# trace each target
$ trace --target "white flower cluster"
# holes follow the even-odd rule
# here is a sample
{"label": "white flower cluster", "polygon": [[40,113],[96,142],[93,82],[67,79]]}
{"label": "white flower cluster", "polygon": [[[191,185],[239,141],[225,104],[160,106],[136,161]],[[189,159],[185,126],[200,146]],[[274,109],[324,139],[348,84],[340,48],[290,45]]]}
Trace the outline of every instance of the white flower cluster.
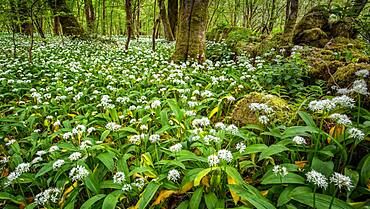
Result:
{"label": "white flower cluster", "polygon": [[154,109],[161,106],[161,102],[158,100],[156,100],[151,103],[151,108]]}
{"label": "white flower cluster", "polygon": [[260,103],[250,103],[249,105],[249,109],[256,112],[257,111],[262,112],[266,114],[270,114],[274,112],[274,110],[266,104]]}
{"label": "white flower cluster", "polygon": [[78,165],[77,166],[72,168],[70,171],[69,176],[72,180],[73,182],[76,181],[81,180],[88,176],[89,174],[89,172],[84,166]]}
{"label": "white flower cluster", "polygon": [[326,189],[328,186],[328,179],[322,174],[314,170],[311,171],[306,173],[307,181],[314,184],[316,186],[320,188]]}
{"label": "white flower cluster", "polygon": [[353,187],[351,179],[349,177],[336,172],[330,177],[330,182],[332,183],[340,189],[344,189],[351,190],[352,186]]}
{"label": "white flower cluster", "polygon": [[359,77],[365,78],[369,76],[369,70],[363,69],[361,70],[357,71],[356,70],[355,75]]}
{"label": "white flower cluster", "polygon": [[220,161],[217,155],[212,155],[208,156],[208,162],[211,167],[218,165],[220,162]]}
{"label": "white flower cluster", "polygon": [[347,115],[343,114],[333,113],[335,114],[332,114],[328,117],[336,121],[338,125],[341,125],[348,126],[352,124],[352,122]]}
{"label": "white flower cluster", "polygon": [[304,138],[300,136],[296,136],[291,140],[298,145],[307,144],[305,138]]}
{"label": "white flower cluster", "polygon": [[50,188],[40,193],[35,196],[35,201],[37,205],[45,205],[51,202],[52,203],[57,203],[59,199],[60,193],[61,193],[60,189],[56,188]]}
{"label": "white flower cluster", "polygon": [[145,138],[145,134],[140,134],[138,135],[133,135],[129,138],[129,142],[133,144],[137,144],[136,145],[140,144],[141,140]]}
{"label": "white flower cluster", "polygon": [[287,168],[283,166],[279,165],[275,165],[272,170],[275,175],[279,175],[283,177],[287,175],[288,173]]}
{"label": "white flower cluster", "polygon": [[180,152],[182,149],[182,144],[178,143],[179,144],[176,144],[170,147],[169,150],[172,152]]}
{"label": "white flower cluster", "polygon": [[308,108],[312,111],[320,111],[329,112],[333,110],[338,107],[345,108],[353,108],[354,106],[355,101],[351,98],[345,95],[341,95],[343,96],[338,96],[331,99],[317,100],[311,101],[308,106]]}
{"label": "white flower cluster", "polygon": [[231,152],[225,149],[221,149],[223,150],[219,150],[218,153],[218,158],[224,160],[229,163],[232,161],[233,157]]}
{"label": "white flower cluster", "polygon": [[149,140],[152,144],[153,143],[159,142],[160,138],[160,135],[158,134],[154,134],[149,136]]}
{"label": "white flower cluster", "polygon": [[58,160],[54,162],[52,166],[54,170],[57,170],[58,169],[65,164],[65,161],[62,159],[58,159]]}
{"label": "white flower cluster", "polygon": [[365,80],[361,79],[362,80],[355,80],[352,85],[351,91],[362,95],[367,95],[369,94],[367,85]]}
{"label": "white flower cluster", "polygon": [[245,151],[246,147],[246,145],[242,142],[240,142],[236,144],[236,149],[241,153],[243,153]]}
{"label": "white flower cluster", "polygon": [[349,138],[356,139],[360,141],[362,141],[364,139],[365,135],[366,134],[362,131],[356,128],[351,128],[349,129],[348,130]]}
{"label": "white flower cluster", "polygon": [[30,170],[31,164],[29,163],[21,163],[16,167],[15,171],[12,172],[7,176],[7,180],[6,185],[8,185],[12,183],[12,182],[18,178],[24,173],[28,172]]}
{"label": "white flower cluster", "polygon": [[69,160],[74,161],[75,161],[81,158],[82,156],[83,155],[79,152],[75,152],[71,154],[68,158]]}
{"label": "white flower cluster", "polygon": [[202,127],[209,126],[210,124],[210,120],[208,118],[204,117],[200,119],[194,119],[192,122],[192,126],[195,127]]}
{"label": "white flower cluster", "polygon": [[212,142],[217,143],[221,141],[222,140],[218,137],[211,135],[205,135],[203,139],[206,145],[208,145]]}
{"label": "white flower cluster", "polygon": [[114,131],[119,131],[117,130],[121,129],[121,125],[118,124],[114,122],[110,122],[108,123],[107,123],[105,127],[107,130]]}
{"label": "white flower cluster", "polygon": [[117,172],[113,177],[113,183],[121,184],[122,183],[125,181],[125,174],[122,172]]}
{"label": "white flower cluster", "polygon": [[167,177],[168,180],[171,181],[175,182],[179,180],[180,178],[180,174],[178,170],[174,169],[173,169],[169,171]]}

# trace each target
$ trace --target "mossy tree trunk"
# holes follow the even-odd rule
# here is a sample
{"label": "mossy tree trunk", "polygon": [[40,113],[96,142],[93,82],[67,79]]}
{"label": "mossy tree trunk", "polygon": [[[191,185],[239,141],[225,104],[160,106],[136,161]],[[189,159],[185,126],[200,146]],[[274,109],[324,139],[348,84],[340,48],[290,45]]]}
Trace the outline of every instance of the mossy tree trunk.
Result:
{"label": "mossy tree trunk", "polygon": [[78,23],[77,19],[72,13],[68,7],[65,0],[48,0],[48,3],[52,10],[54,15],[58,17],[60,24],[61,25],[63,34],[67,36],[78,36],[83,35],[84,31],[80,24]]}
{"label": "mossy tree trunk", "polygon": [[290,39],[295,26],[298,14],[299,2],[299,0],[287,0],[286,9],[286,16],[284,28],[284,34],[283,36],[285,41],[290,40]]}
{"label": "mossy tree trunk", "polygon": [[350,17],[357,18],[360,14],[368,2],[368,0],[354,0],[353,3],[353,5],[350,9],[348,13]]}
{"label": "mossy tree trunk", "polygon": [[10,5],[11,13],[12,31],[15,33],[19,33],[20,31],[20,25],[18,24],[19,20],[18,17],[18,13],[16,5],[14,1],[9,1]]}
{"label": "mossy tree trunk", "polygon": [[95,25],[95,13],[93,5],[92,0],[85,0],[84,5],[85,14],[86,18],[87,25],[87,29],[90,34],[93,33],[94,33]]}
{"label": "mossy tree trunk", "polygon": [[208,0],[180,0],[180,11],[179,28],[177,34],[176,45],[176,49],[173,55],[173,60],[177,62],[182,61],[186,61],[190,59],[193,59],[201,62],[205,60],[205,32],[207,26]]}
{"label": "mossy tree trunk", "polygon": [[166,11],[165,4],[164,0],[158,0],[158,4],[160,16],[163,27],[164,33],[166,40],[171,41],[173,41],[174,40],[174,36],[171,29],[170,23],[168,19],[168,16]]}
{"label": "mossy tree trunk", "polygon": [[174,37],[175,38],[176,38],[176,34],[178,22],[178,0],[168,0],[168,7],[167,9],[169,22],[172,33]]}

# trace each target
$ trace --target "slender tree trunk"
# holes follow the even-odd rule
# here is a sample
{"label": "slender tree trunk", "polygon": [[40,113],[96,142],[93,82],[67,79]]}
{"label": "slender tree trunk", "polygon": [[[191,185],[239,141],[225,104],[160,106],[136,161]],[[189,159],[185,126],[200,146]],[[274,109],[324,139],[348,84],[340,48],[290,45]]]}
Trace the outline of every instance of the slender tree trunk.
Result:
{"label": "slender tree trunk", "polygon": [[132,15],[131,0],[125,0],[126,19],[126,25],[127,39],[125,47],[126,50],[128,50],[130,41],[131,40],[132,30]]}
{"label": "slender tree trunk", "polygon": [[276,17],[275,13],[276,7],[276,0],[272,0],[272,2],[270,14],[268,26],[268,28],[267,32],[270,33],[271,33],[271,30],[272,32],[274,25],[275,20],[276,22]]}
{"label": "slender tree trunk", "polygon": [[94,33],[95,27],[95,13],[93,5],[92,0],[85,0],[84,8],[85,12],[88,33]]}
{"label": "slender tree trunk", "polygon": [[168,12],[168,17],[171,30],[174,37],[175,38],[176,38],[176,34],[178,21],[178,0],[168,0],[168,6],[167,10]]}
{"label": "slender tree trunk", "polygon": [[110,28],[109,32],[110,38],[112,36],[113,32],[113,11],[114,13],[113,5],[111,5],[110,20]]}
{"label": "slender tree trunk", "polygon": [[18,7],[19,9],[19,19],[21,27],[21,33],[28,35],[31,35],[32,30],[33,32],[33,27],[32,23],[30,19],[29,9],[27,4],[27,0],[20,0],[19,3]]}
{"label": "slender tree trunk", "polygon": [[14,1],[10,0],[12,1],[8,1],[10,2],[11,13],[12,31],[12,32],[17,33],[21,32],[20,31],[21,26],[20,25],[18,22],[19,21],[18,16],[19,13],[18,12]]}
{"label": "slender tree trunk", "polygon": [[176,50],[172,57],[174,61],[185,61],[190,59],[194,59],[200,61],[200,62],[205,61],[205,32],[207,24],[208,4],[208,0],[181,0],[180,9],[180,20],[179,29],[177,33]]}
{"label": "slender tree trunk", "polygon": [[170,22],[169,22],[167,14],[165,7],[165,3],[164,0],[158,0],[158,4],[160,15],[161,20],[164,31],[164,33],[166,40],[171,41],[175,40],[174,39],[174,36],[171,30]]}
{"label": "slender tree trunk", "polygon": [[139,38],[141,29],[140,13],[140,0],[138,0],[137,3],[137,11],[136,20],[137,18],[136,23],[136,32],[137,38]]}
{"label": "slender tree trunk", "polygon": [[48,0],[48,3],[51,8],[53,12],[54,16],[58,17],[60,24],[61,25],[63,34],[69,36],[78,36],[83,35],[84,32],[82,27],[81,26],[78,22],[76,17],[75,17],[67,6],[65,0]]}
{"label": "slender tree trunk", "polygon": [[60,23],[59,18],[58,16],[54,16],[53,21],[54,24],[53,27],[54,25],[53,29],[54,35],[59,36],[60,34]]}
{"label": "slender tree trunk", "polygon": [[106,0],[102,0],[102,32],[104,36],[106,33]]}
{"label": "slender tree trunk", "polygon": [[289,38],[290,38],[294,29],[298,14],[299,3],[298,0],[287,0],[286,11],[286,19],[284,29],[284,37]]}
{"label": "slender tree trunk", "polygon": [[152,39],[152,50],[155,51],[156,47],[156,42],[155,44],[156,38],[156,30],[157,26],[156,24],[157,20],[156,19],[156,1],[158,0],[154,0],[153,11],[153,24]]}

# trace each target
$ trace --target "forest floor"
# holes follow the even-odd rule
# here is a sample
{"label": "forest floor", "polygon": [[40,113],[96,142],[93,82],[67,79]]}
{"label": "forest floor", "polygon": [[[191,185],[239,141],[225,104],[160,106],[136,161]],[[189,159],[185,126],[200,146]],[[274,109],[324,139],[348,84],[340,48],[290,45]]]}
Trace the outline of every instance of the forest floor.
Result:
{"label": "forest floor", "polygon": [[[64,38],[48,38],[45,42],[35,41],[32,52],[32,64],[29,63],[29,40],[17,38],[17,57],[13,58],[14,46],[10,35],[1,35],[0,46],[4,53],[0,53],[0,166],[1,172],[0,199],[5,200],[0,206],[25,206],[34,207],[38,204],[50,207],[83,208],[147,207],[186,208],[223,208],[242,207],[273,208],[279,207],[296,208],[307,208],[315,206],[319,208],[351,208],[368,204],[366,197],[369,193],[370,161],[369,148],[370,112],[361,106],[368,95],[366,81],[369,77],[369,71],[365,70],[355,72],[356,81],[347,88],[328,88],[324,80],[310,81],[308,64],[302,57],[303,47],[294,47],[289,57],[282,49],[273,49],[258,57],[234,56],[224,43],[207,43],[208,56],[213,58],[203,63],[188,62],[177,64],[171,62],[170,57],[174,50],[174,44],[163,41],[157,41],[157,52],[152,52],[150,39],[133,40],[128,51],[124,50],[124,38],[114,36],[113,41],[83,41]],[[313,170],[322,173],[321,184],[309,177]]]}

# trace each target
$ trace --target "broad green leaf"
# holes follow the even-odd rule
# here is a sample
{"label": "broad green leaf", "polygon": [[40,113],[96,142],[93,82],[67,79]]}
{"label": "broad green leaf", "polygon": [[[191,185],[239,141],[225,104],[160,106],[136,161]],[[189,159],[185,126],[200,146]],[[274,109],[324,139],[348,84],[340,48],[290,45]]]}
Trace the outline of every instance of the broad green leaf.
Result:
{"label": "broad green leaf", "polygon": [[98,194],[100,189],[99,188],[99,182],[96,181],[94,177],[94,173],[92,174],[91,174],[84,179],[84,182],[87,188],[95,194]]}
{"label": "broad green leaf", "polygon": [[106,130],[101,134],[100,141],[104,141],[110,133],[110,130]]}
{"label": "broad green leaf", "polygon": [[199,187],[193,194],[190,200],[189,207],[189,209],[198,209],[203,195],[203,187]]}
{"label": "broad green leaf", "polygon": [[362,185],[366,185],[368,181],[370,178],[370,154],[369,154],[367,155],[366,155],[360,164],[362,165],[360,175],[360,180]]}
{"label": "broad green leaf", "polygon": [[288,184],[305,184],[305,178],[304,178],[301,176],[294,173],[288,172],[288,174],[284,176],[278,176],[271,172],[268,176],[265,176],[262,180],[261,184],[283,184],[281,183]]}
{"label": "broad green leaf", "polygon": [[251,204],[258,209],[275,209],[274,205],[273,205],[264,197],[260,194],[260,191],[252,186],[244,184],[245,185],[228,185],[230,188],[231,189],[237,193],[241,198],[247,201]]}
{"label": "broad green leaf", "polygon": [[181,202],[176,209],[188,209],[189,203],[189,202],[190,201],[186,200],[182,202]]}
{"label": "broad green leaf", "polygon": [[277,206],[279,207],[284,205],[288,203],[291,199],[290,195],[289,197],[291,191],[296,187],[293,186],[289,186],[287,187],[281,192],[279,197],[278,200],[278,204]]}
{"label": "broad green leaf", "polygon": [[[294,200],[306,205],[313,207],[313,195],[315,195],[311,192],[309,192],[305,189],[301,187],[297,187],[290,192],[290,197]],[[330,205],[332,197],[327,195],[316,193],[315,198],[316,209],[317,208],[324,209],[328,209]],[[353,209],[352,207],[345,202],[339,199],[335,198],[332,206],[331,209]]]}
{"label": "broad green leaf", "polygon": [[319,158],[315,157],[314,157],[312,161],[311,168],[311,169],[316,170],[316,171],[321,173],[328,177],[333,173],[334,165],[335,164],[331,161],[327,161],[325,162],[320,160]]}
{"label": "broad green leaf", "polygon": [[45,164],[37,173],[35,176],[35,178],[42,176],[46,173],[52,170],[53,168],[52,166],[54,162],[50,162],[50,163]]}
{"label": "broad green leaf", "polygon": [[207,209],[214,209],[216,208],[218,199],[214,192],[210,192],[210,193],[204,195],[205,202],[207,207]]}
{"label": "broad green leaf", "polygon": [[259,157],[259,161],[267,158],[273,155],[289,150],[288,148],[282,145],[276,144],[274,144],[272,145],[263,151],[262,152]]}
{"label": "broad green leaf", "polygon": [[96,157],[108,168],[109,171],[114,172],[114,161],[115,155],[109,152],[105,152],[100,154]]}
{"label": "broad green leaf", "polygon": [[14,196],[6,192],[0,192],[0,199],[3,200],[9,200],[13,202],[14,203],[19,204],[22,202],[18,200],[16,200],[18,199]]}
{"label": "broad green leaf", "polygon": [[105,194],[100,194],[96,195],[90,198],[85,202],[83,204],[80,209],[88,209],[92,208],[93,205],[100,200],[106,196]]}
{"label": "broad green leaf", "polygon": [[252,144],[254,145],[247,146],[244,152],[245,154],[249,154],[261,152],[269,148],[268,147],[268,146],[264,144]]}
{"label": "broad green leaf", "polygon": [[151,181],[145,189],[142,194],[140,199],[139,200],[137,204],[138,205],[138,209],[145,209],[152,199],[156,193],[159,188],[160,188],[160,184],[156,183],[158,182]]}
{"label": "broad green leaf", "polygon": [[299,115],[306,124],[307,125],[313,128],[317,128],[316,124],[312,118],[308,113],[304,112],[298,112]]}
{"label": "broad green leaf", "polygon": [[107,195],[104,200],[103,202],[102,209],[115,209],[116,207],[116,205],[118,201],[119,196],[122,194],[122,191],[118,190],[119,191],[114,191]]}
{"label": "broad green leaf", "polygon": [[[359,177],[360,177],[358,172],[354,170],[347,168],[345,168],[344,174],[350,178],[351,179],[353,188],[356,188],[359,181]],[[352,193],[354,190],[355,189],[351,189],[351,190],[347,192],[347,198],[349,198]]]}

